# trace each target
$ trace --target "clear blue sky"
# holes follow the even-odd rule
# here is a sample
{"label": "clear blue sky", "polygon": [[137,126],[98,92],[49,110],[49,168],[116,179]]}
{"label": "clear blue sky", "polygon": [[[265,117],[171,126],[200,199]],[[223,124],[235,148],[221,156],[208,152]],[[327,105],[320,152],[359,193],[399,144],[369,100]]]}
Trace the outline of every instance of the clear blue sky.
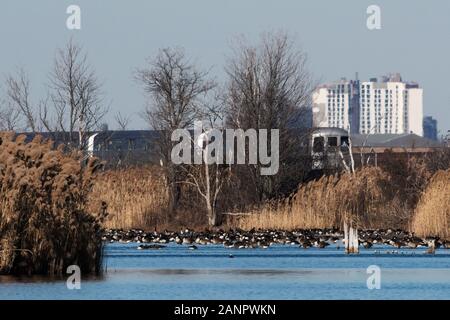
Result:
{"label": "clear blue sky", "polygon": [[[155,55],[158,49],[167,46],[181,46],[203,69],[212,68],[211,73],[220,81],[224,80],[223,68],[226,56],[231,54],[229,45],[234,36],[243,34],[255,42],[261,32],[281,29],[289,32],[297,37],[298,42],[309,55],[310,69],[317,79],[330,82],[343,76],[350,78],[358,70],[361,80],[391,72],[400,72],[405,80],[417,81],[424,89],[424,113],[438,119],[440,131],[450,130],[450,1],[432,0],[424,1],[398,0],[394,1],[376,0],[309,1],[289,0],[141,0],[126,1],[74,0],[69,1],[53,0],[26,1],[20,0],[1,0],[0,5],[0,72],[2,76],[22,65],[28,72],[32,81],[33,96],[36,100],[45,94],[45,86],[56,48],[63,46],[71,36],[84,46],[99,76],[104,82],[104,89],[112,103],[107,120],[111,128],[116,127],[112,115],[120,109],[124,113],[134,113],[131,128],[147,128],[146,123],[140,119],[138,112],[144,107],[144,98],[140,89],[132,78],[132,70],[143,65],[146,57]],[[82,27],[81,31],[69,31],[66,27],[66,7],[74,3],[81,7]],[[382,30],[369,31],[366,27],[366,7],[374,3],[381,7]]]}

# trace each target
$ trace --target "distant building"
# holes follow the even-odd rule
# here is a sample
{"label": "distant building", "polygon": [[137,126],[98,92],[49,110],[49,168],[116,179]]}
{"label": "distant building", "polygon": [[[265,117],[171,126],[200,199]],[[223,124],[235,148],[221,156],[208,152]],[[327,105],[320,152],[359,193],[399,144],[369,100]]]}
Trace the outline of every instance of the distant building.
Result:
{"label": "distant building", "polygon": [[425,116],[423,120],[423,125],[424,137],[428,138],[429,139],[437,141],[438,140],[437,131],[437,120],[434,119],[430,116]]}
{"label": "distant building", "polygon": [[333,83],[320,86],[313,92],[313,127],[331,127],[340,128],[355,133],[359,132],[359,80],[347,81],[344,77],[342,79]]}
{"label": "distant building", "polygon": [[[159,132],[154,130],[130,130],[120,131],[96,131],[87,133],[89,137],[85,149],[87,156],[94,156],[104,161],[107,167],[117,167],[150,164],[159,164],[160,160],[158,152],[158,146],[156,142],[159,136]],[[41,138],[52,140],[55,147],[61,145],[69,145],[78,146],[78,136],[76,131],[71,136],[68,132],[41,132],[37,134],[43,137]],[[36,133],[22,133],[26,135],[26,141],[31,141],[36,135]],[[70,142],[70,136],[73,138]]]}
{"label": "distant building", "polygon": [[422,122],[423,110],[423,89],[418,84],[403,82],[399,74],[393,74],[382,77],[380,82],[377,78],[372,78],[368,81],[362,82],[355,80],[348,81],[344,79],[333,83],[320,86],[313,92],[313,127],[338,127],[354,133],[367,134],[398,134],[413,133],[423,137],[423,126]]}

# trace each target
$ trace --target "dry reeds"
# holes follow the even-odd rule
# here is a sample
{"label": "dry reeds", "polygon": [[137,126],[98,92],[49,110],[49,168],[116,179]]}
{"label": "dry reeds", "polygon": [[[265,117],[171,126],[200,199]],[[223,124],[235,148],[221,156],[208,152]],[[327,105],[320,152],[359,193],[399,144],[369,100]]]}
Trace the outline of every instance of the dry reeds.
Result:
{"label": "dry reeds", "polygon": [[438,171],[434,174],[419,201],[412,224],[412,231],[418,235],[423,237],[430,236],[438,236],[444,239],[450,239],[450,169]]}
{"label": "dry reeds", "polygon": [[392,188],[390,176],[380,168],[366,167],[356,171],[354,175],[350,174],[323,176],[319,180],[310,182],[299,188],[297,192],[288,199],[264,205],[259,212],[239,219],[236,226],[246,230],[254,228],[291,230],[297,229],[342,227],[344,217],[351,218],[359,227],[368,228],[385,227],[390,224],[397,224],[394,207],[390,205],[394,200],[396,195]]}
{"label": "dry reeds", "polygon": [[141,168],[130,168],[103,172],[98,178],[90,196],[90,206],[95,212],[102,202],[106,202],[108,206],[109,219],[105,222],[105,226],[111,228],[121,228],[125,229],[134,228],[150,228],[167,223],[167,216],[166,212],[168,196],[166,190],[163,177],[158,167],[145,167]]}
{"label": "dry reeds", "polygon": [[84,274],[100,271],[102,254],[102,231],[101,224],[106,212],[89,213],[86,209],[87,197],[100,164],[97,160],[91,159],[85,166],[81,166],[79,156],[75,154],[64,154],[61,149],[53,150],[51,142],[45,142],[37,135],[31,143],[25,143],[25,136],[14,137],[13,133],[1,133],[0,139],[0,273],[23,274],[41,274],[60,275],[66,272],[67,265],[78,265]]}

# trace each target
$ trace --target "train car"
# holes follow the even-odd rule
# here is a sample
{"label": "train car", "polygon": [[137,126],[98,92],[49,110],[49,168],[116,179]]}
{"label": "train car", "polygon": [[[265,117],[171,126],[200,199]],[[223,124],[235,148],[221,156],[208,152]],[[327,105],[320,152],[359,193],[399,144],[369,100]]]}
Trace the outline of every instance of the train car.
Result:
{"label": "train car", "polygon": [[340,128],[317,128],[312,131],[311,136],[310,145],[312,161],[312,170],[322,170],[339,168],[342,164],[342,157],[346,157],[349,152],[349,132]]}

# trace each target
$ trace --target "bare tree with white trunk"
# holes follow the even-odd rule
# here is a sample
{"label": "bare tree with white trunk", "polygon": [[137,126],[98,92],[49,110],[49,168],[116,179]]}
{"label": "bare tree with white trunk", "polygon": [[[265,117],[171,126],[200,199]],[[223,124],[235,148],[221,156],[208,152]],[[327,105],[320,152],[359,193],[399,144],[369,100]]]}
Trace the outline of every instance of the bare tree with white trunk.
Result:
{"label": "bare tree with white trunk", "polygon": [[[223,145],[219,143],[211,148],[211,146],[217,138],[221,142],[225,131],[224,120],[223,99],[216,93],[213,98],[204,105],[202,119],[207,126],[203,133],[193,139],[194,151],[200,153],[201,157],[201,164],[194,164],[186,165],[182,167],[185,171],[186,179],[180,183],[188,184],[194,186],[194,188],[205,202],[205,205],[209,226],[214,227],[220,225],[222,221],[222,216],[218,209],[218,201],[223,192],[225,185],[231,181],[232,173],[230,165],[222,163],[221,154],[223,157]],[[211,164],[209,158],[214,160]]]}

